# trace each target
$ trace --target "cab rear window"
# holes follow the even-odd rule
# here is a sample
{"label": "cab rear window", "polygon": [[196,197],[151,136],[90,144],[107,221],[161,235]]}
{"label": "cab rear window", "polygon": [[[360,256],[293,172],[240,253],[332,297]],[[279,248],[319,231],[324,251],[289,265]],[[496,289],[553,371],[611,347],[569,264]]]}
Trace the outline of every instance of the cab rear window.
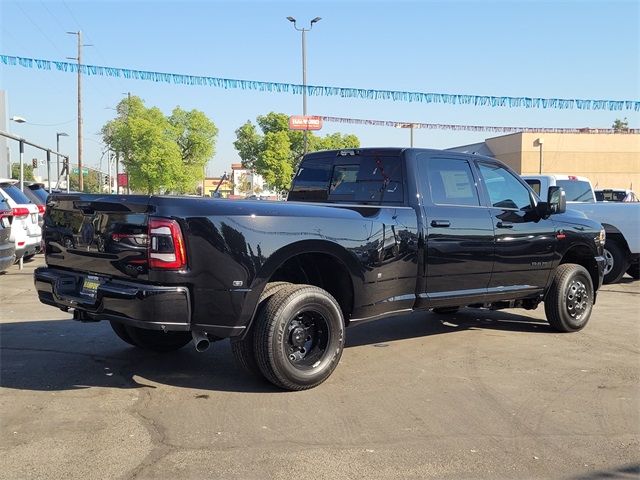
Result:
{"label": "cab rear window", "polygon": [[303,201],[378,204],[402,204],[404,200],[402,168],[401,156],[369,155],[355,155],[343,157],[313,157],[305,160],[300,167],[294,178],[292,188],[288,196],[288,201]]}

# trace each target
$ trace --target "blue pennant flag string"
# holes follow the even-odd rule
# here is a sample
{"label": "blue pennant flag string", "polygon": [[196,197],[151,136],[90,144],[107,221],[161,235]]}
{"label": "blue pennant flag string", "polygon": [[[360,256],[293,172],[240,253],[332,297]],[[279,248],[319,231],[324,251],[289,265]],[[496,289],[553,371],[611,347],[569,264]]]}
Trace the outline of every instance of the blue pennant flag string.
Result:
{"label": "blue pennant flag string", "polygon": [[109,67],[48,60],[5,55],[0,55],[0,64],[42,70],[54,70],[69,73],[77,73],[79,68],[83,75],[121,78],[179,85],[202,86],[226,89],[237,89],[279,93],[302,94],[305,88],[308,96],[332,96],[370,100],[389,100],[399,102],[408,102],[517,108],[558,109],[601,110],[617,111],[628,110],[640,111],[640,100],[572,99],[501,96],[470,95],[439,93],[429,93],[328,86],[306,85],[272,82],[235,79],[138,70],[115,67]]}

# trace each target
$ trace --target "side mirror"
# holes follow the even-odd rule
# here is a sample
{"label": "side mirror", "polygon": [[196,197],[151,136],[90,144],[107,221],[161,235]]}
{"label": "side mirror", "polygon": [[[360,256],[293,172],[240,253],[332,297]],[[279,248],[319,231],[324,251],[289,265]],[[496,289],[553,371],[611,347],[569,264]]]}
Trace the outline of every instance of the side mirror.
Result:
{"label": "side mirror", "polygon": [[547,203],[547,210],[549,215],[565,213],[566,209],[566,196],[564,190],[560,187],[556,186],[552,186],[548,188]]}

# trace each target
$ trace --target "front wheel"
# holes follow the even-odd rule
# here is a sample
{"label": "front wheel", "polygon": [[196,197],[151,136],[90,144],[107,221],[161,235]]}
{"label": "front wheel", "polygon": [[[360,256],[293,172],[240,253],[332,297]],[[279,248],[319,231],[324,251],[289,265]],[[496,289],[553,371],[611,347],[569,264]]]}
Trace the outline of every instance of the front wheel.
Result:
{"label": "front wheel", "polygon": [[344,344],[344,321],[341,309],[334,297],[324,290],[311,285],[290,285],[282,288],[267,300],[256,321],[254,336],[254,349],[258,366],[265,378],[275,385],[288,390],[301,390],[315,387],[327,379],[336,367],[341,357]]}
{"label": "front wheel", "polygon": [[628,268],[626,273],[630,275],[632,278],[636,280],[640,279],[640,262],[632,264],[629,268]]}
{"label": "front wheel", "polygon": [[618,283],[629,266],[629,262],[626,257],[625,253],[616,241],[606,241],[604,249],[604,256],[606,261],[603,282],[606,284]]}
{"label": "front wheel", "polygon": [[592,280],[587,270],[579,264],[562,264],[557,268],[550,288],[544,301],[546,317],[550,325],[559,332],[571,332],[580,330],[586,326],[590,317],[593,305],[594,293]]}

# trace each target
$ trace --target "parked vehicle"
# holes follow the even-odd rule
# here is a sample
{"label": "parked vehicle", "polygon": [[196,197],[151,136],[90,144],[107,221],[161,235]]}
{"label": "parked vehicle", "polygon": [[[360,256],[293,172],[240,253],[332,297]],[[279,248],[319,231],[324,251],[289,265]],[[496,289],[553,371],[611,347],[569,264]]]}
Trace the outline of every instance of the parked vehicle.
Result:
{"label": "parked vehicle", "polygon": [[[158,351],[176,350],[193,340],[199,352],[214,341],[230,337],[234,355],[242,366],[284,389],[299,390],[317,386],[331,374],[342,356],[346,326],[395,313],[431,309],[440,314],[454,313],[462,306],[535,309],[543,300],[549,325],[561,332],[579,331],[587,324],[602,280],[604,231],[597,222],[567,213],[561,188],[550,187],[550,202],[541,202],[520,177],[496,159],[435,150],[390,148],[315,152],[303,158],[287,202],[214,200],[156,196],[52,195],[45,218],[46,266],[35,270],[35,283],[41,302],[72,312],[81,322],[108,320],[119,338],[132,345]],[[64,245],[70,235],[74,244]]]}
{"label": "parked vehicle", "polygon": [[565,191],[569,209],[583,212],[587,217],[599,222],[605,227],[607,239],[604,252],[607,263],[605,269],[604,284],[617,283],[626,272],[635,279],[640,279],[640,203],[597,202],[593,189],[589,180],[585,177],[565,175],[524,175],[524,179],[541,197],[544,202],[546,198],[546,192],[549,186],[561,186]]}
{"label": "parked vehicle", "polygon": [[640,198],[631,190],[625,189],[596,189],[594,192],[597,201],[616,202],[640,202]]}
{"label": "parked vehicle", "polygon": [[9,267],[15,263],[15,243],[11,239],[11,224],[13,220],[13,212],[4,198],[0,197],[0,273],[6,271]]}
{"label": "parked vehicle", "polygon": [[16,180],[4,179],[0,179],[0,196],[5,199],[12,210],[14,217],[11,232],[11,239],[15,244],[15,253],[17,261],[21,258],[28,259],[33,257],[40,249],[40,244],[42,236],[42,232],[41,228],[38,224],[38,219],[39,211],[36,205],[32,203],[18,187]]}
{"label": "parked vehicle", "polygon": [[24,182],[24,193],[29,199],[33,203],[37,206],[39,213],[38,220],[38,224],[42,227],[44,223],[44,216],[46,208],[46,204],[49,193],[45,188],[44,183],[32,182]]}

